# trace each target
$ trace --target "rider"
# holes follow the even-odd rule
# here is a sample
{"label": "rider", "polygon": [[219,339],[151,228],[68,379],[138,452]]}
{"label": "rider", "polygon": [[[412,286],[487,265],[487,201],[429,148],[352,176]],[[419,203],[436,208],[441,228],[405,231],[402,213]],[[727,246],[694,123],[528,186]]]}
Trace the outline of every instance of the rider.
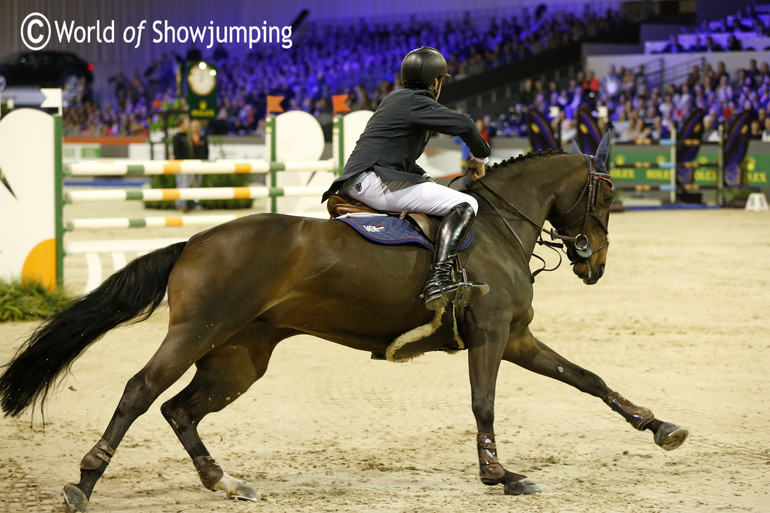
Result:
{"label": "rider", "polygon": [[[436,310],[454,300],[459,284],[452,279],[453,260],[478,210],[478,202],[472,196],[437,183],[415,162],[425,149],[432,131],[460,137],[470,149],[472,155],[467,168],[467,175],[474,181],[484,176],[490,150],[470,116],[450,109],[437,102],[443,83],[448,76],[445,58],[434,48],[422,47],[408,53],[402,61],[401,76],[405,88],[395,90],[386,96],[373,114],[346,163],[343,174],[335,180],[323,197],[324,202],[336,190],[377,210],[395,212],[411,211],[443,217],[439,230],[430,275],[423,292],[426,308]],[[474,287],[473,294],[484,294],[489,288],[483,283],[474,282],[465,284]]]}

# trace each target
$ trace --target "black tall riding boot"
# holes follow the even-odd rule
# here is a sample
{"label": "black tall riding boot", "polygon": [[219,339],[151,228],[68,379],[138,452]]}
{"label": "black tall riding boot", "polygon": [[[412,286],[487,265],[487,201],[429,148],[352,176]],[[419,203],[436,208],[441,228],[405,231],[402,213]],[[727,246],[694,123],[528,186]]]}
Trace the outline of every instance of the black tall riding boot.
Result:
{"label": "black tall riding boot", "polygon": [[[445,306],[457,297],[462,304],[458,306],[465,306],[473,296],[480,296],[486,294],[490,288],[485,284],[480,282],[455,282],[452,277],[452,269],[455,256],[471,225],[475,216],[474,212],[470,204],[463,203],[454,207],[443,219],[438,233],[434,251],[434,259],[429,278],[425,286],[423,294],[426,307],[430,310],[437,310]],[[458,289],[460,293],[458,298]]]}

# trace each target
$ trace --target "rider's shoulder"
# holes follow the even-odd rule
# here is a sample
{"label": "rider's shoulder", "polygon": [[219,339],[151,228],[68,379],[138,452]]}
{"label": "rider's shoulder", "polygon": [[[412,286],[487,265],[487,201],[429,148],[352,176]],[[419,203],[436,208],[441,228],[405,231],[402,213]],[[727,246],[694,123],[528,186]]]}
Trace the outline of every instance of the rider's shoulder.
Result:
{"label": "rider's shoulder", "polygon": [[429,106],[434,108],[439,105],[434,96],[428,90],[414,89],[403,89],[402,98],[407,99],[414,105],[419,105],[423,107],[427,107]]}
{"label": "rider's shoulder", "polygon": [[401,98],[409,97],[412,98],[421,98],[429,99],[435,101],[434,97],[428,90],[418,89],[404,88],[396,89],[389,93],[386,97],[396,98],[400,97]]}

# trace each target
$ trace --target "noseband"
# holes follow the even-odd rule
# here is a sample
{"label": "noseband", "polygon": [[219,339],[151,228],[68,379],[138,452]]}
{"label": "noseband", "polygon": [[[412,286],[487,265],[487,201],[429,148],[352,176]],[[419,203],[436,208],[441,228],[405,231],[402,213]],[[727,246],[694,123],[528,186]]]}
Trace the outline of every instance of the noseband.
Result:
{"label": "noseband", "polygon": [[[552,248],[564,249],[565,242],[570,242],[574,244],[577,255],[582,259],[587,260],[595,253],[607,247],[609,243],[608,239],[603,245],[594,249],[585,234],[589,218],[594,218],[607,236],[608,232],[606,224],[596,213],[596,206],[599,184],[598,180],[604,180],[611,184],[610,174],[597,171],[591,156],[585,155],[588,172],[586,184],[573,205],[563,214],[551,223],[554,227],[549,231],[542,228],[542,223],[538,223],[525,214],[509,201],[491,188],[482,178],[477,181],[488,191],[501,201],[511,210],[537,228],[539,232],[537,243]],[[484,200],[493,210],[506,226],[520,246],[526,259],[527,253],[525,246],[512,227],[497,208],[485,197],[477,193],[478,197]],[[558,226],[560,220],[568,217],[577,207],[587,193],[586,209],[582,217]],[[574,237],[563,235],[559,231],[582,223],[582,232]],[[561,263],[561,254],[559,254],[559,262],[552,268],[546,268],[544,259],[534,254],[532,255],[543,262],[543,268],[537,270],[532,273],[532,281],[539,272],[556,270]],[[545,241],[542,237],[542,233],[548,233],[552,240],[560,239],[559,243]]]}

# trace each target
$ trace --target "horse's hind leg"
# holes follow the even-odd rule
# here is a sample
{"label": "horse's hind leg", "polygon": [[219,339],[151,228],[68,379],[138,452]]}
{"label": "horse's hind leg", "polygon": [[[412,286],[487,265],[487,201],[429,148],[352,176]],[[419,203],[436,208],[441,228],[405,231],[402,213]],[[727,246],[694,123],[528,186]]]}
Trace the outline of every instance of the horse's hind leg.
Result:
{"label": "horse's hind leg", "polygon": [[609,407],[622,416],[635,428],[641,431],[647,429],[653,432],[656,444],[667,450],[678,448],[686,439],[688,432],[685,428],[655,419],[653,414],[649,409],[637,406],[616,392],[611,390],[599,376],[572,363],[538,340],[527,327],[522,335],[511,338],[504,352],[503,359],[511,362],[537,373],[556,379],[603,400]]}
{"label": "horse's hind leg", "polygon": [[233,478],[223,471],[211,456],[200,438],[197,430],[200,422],[207,414],[221,410],[244,393],[257,380],[264,375],[273,350],[278,343],[292,333],[287,330],[273,329],[261,323],[253,323],[238,332],[224,344],[209,353],[197,362],[197,371],[190,384],[174,397],[162,405],[161,411],[190,456],[204,486],[211,490],[224,490],[228,498],[257,501],[259,496],[254,488],[247,482]]}
{"label": "horse's hind leg", "polygon": [[95,485],[106,469],[114,452],[132,423],[149,408],[162,392],[178,380],[192,364],[211,350],[212,345],[217,346],[230,335],[210,328],[205,337],[199,337],[206,330],[192,323],[181,323],[171,326],[161,346],[142,370],[129,380],[113,416],[101,439],[82,459],[80,480],[77,485],[69,484],[64,486],[64,499],[71,513],[85,511],[91,494]]}

